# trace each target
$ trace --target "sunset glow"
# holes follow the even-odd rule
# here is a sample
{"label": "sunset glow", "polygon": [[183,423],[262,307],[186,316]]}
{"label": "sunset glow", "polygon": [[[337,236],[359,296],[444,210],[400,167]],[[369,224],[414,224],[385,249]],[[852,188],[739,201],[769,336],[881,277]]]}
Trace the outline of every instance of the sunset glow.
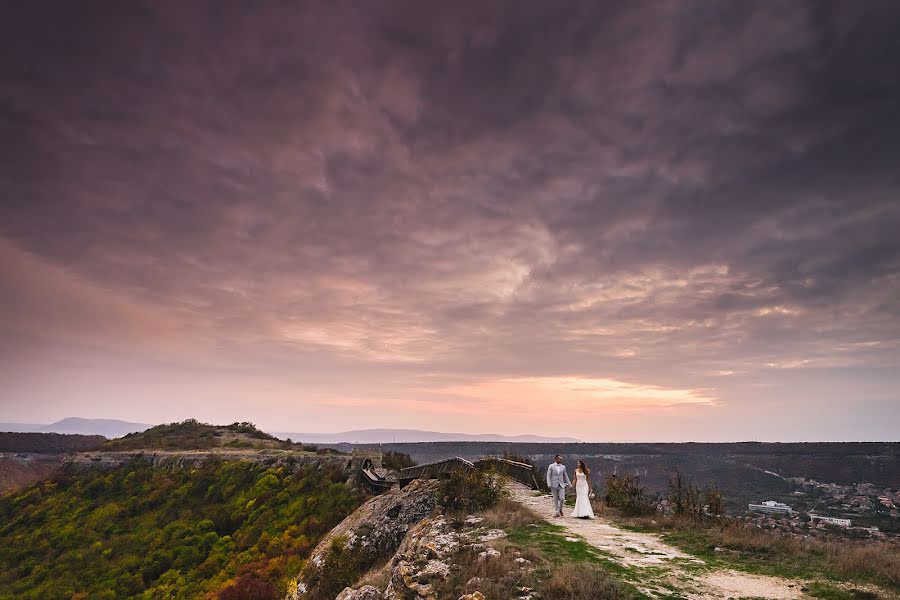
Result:
{"label": "sunset glow", "polygon": [[153,424],[192,417],[211,422],[253,421],[266,430],[321,432],[388,427],[479,433],[565,435],[590,440],[897,440],[900,433],[900,198],[895,35],[900,10],[878,15],[867,3],[590,3],[564,7],[553,3],[313,3],[159,3],[57,4],[49,11],[27,2],[9,3],[0,12],[0,376],[0,422],[48,423],[69,416],[116,418]]}

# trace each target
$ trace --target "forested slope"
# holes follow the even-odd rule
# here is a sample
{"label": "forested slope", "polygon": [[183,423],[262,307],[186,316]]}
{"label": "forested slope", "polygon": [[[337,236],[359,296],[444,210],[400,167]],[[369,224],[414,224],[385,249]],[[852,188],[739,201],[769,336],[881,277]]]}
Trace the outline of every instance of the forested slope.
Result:
{"label": "forested slope", "polygon": [[77,473],[55,472],[50,478],[0,499],[0,599],[199,598],[280,598],[289,577],[298,574],[304,559],[320,538],[363,501],[343,483],[347,474],[334,468],[307,468],[293,473],[248,462],[214,462],[197,469],[159,469],[138,459],[127,466],[110,471],[99,469]]}

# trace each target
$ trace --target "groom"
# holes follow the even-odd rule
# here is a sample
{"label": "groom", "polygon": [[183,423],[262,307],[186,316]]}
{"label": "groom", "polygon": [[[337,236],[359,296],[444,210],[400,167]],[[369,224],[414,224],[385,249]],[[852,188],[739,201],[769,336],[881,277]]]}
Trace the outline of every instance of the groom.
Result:
{"label": "groom", "polygon": [[547,475],[547,484],[550,489],[554,504],[554,516],[559,517],[563,516],[563,510],[565,498],[565,492],[567,487],[572,486],[565,467],[562,463],[562,459],[560,455],[556,455],[554,463],[549,464]]}

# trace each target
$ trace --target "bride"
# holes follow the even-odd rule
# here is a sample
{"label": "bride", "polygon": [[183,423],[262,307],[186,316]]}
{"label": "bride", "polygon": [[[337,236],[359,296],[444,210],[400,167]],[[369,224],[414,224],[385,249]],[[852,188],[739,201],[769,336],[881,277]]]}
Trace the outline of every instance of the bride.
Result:
{"label": "bride", "polygon": [[590,502],[591,491],[590,476],[590,471],[582,460],[579,460],[575,475],[576,503],[572,515],[573,517],[582,518],[594,518],[594,514]]}

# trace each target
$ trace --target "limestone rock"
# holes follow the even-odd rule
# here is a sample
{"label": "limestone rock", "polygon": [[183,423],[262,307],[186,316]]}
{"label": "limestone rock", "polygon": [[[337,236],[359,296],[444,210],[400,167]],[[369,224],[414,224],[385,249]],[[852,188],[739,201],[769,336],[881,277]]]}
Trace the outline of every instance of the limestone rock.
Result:
{"label": "limestone rock", "polygon": [[[462,547],[471,550],[484,550],[478,555],[486,560],[501,554],[486,544],[481,540],[490,541],[506,536],[502,530],[487,530],[477,526],[482,519],[467,518],[463,523],[464,527],[460,528],[458,523],[453,523],[443,516],[439,515],[424,519],[409,531],[390,564],[391,578],[383,597],[386,600],[439,600],[435,595],[435,587],[450,576],[454,555]],[[464,598],[483,598],[480,592],[473,592]],[[469,582],[469,589],[477,582],[477,577]]]}
{"label": "limestone rock", "polygon": [[391,569],[391,579],[384,595],[385,600],[438,600],[434,594],[434,584],[447,578],[450,572],[449,560],[463,541],[468,541],[467,535],[454,531],[443,516],[425,519],[411,529],[392,560]]}
{"label": "limestone rock", "polygon": [[355,590],[349,587],[345,588],[334,600],[381,600],[382,596],[381,592],[376,588],[370,585],[367,585]]}
{"label": "limestone rock", "polygon": [[493,548],[489,547],[484,551],[480,552],[478,556],[478,561],[483,562],[489,560],[493,558],[501,555],[501,553]]}
{"label": "limestone rock", "polygon": [[478,538],[480,542],[488,542],[503,538],[507,535],[503,530],[499,529],[491,529],[481,534],[480,534]]}
{"label": "limestone rock", "polygon": [[[357,554],[364,568],[372,564],[380,557],[392,554],[406,537],[408,531],[433,511],[436,505],[436,494],[439,482],[432,480],[416,480],[401,490],[397,489],[371,499],[344,520],[323,538],[310,555],[311,568],[321,568],[335,538],[347,539],[346,550]],[[284,600],[302,600],[306,595],[304,582],[298,578],[289,587],[290,591]]]}

